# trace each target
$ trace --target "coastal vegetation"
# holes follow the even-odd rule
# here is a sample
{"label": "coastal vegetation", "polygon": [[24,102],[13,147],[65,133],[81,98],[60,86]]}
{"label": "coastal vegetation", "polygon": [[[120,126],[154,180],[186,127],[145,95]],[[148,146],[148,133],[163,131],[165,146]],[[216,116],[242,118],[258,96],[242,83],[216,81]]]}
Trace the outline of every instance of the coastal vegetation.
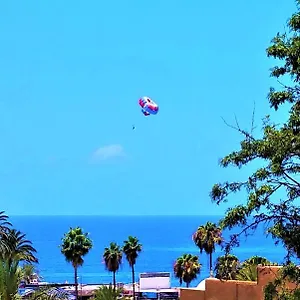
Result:
{"label": "coastal vegetation", "polygon": [[200,253],[202,253],[204,249],[205,253],[209,256],[209,264],[210,276],[213,277],[213,260],[212,255],[214,251],[215,253],[215,245],[221,245],[223,241],[222,232],[220,228],[215,224],[208,221],[205,225],[199,226],[197,230],[193,235],[193,240],[196,245],[200,250]]}
{"label": "coastal vegetation", "polygon": [[[1,247],[0,258],[0,300],[15,300],[19,298],[18,289],[21,282],[30,283],[33,278],[40,278],[36,271],[35,266],[38,262],[36,249],[33,247],[32,242],[26,239],[26,235],[13,228],[4,212],[0,212],[0,223],[0,243]],[[95,299],[102,300],[107,299],[107,300],[119,298],[122,291],[116,287],[116,274],[122,262],[124,254],[132,271],[132,281],[135,282],[134,271],[134,267],[137,261],[138,256],[142,250],[142,246],[136,237],[130,236],[124,242],[122,247],[112,242],[109,247],[105,248],[103,256],[107,269],[113,273],[113,285],[108,286],[104,286],[95,292]],[[233,279],[253,281],[257,279],[256,269],[258,264],[269,265],[274,265],[263,257],[254,256],[241,263],[236,256],[227,253],[217,259],[215,269],[216,277],[223,280]],[[77,283],[77,268],[81,266],[84,262],[83,257],[88,254],[93,245],[87,233],[84,233],[81,228],[77,227],[69,230],[64,236],[62,240],[61,251],[65,256],[66,260],[71,263],[74,268],[75,289]],[[190,254],[184,254],[177,259],[173,267],[175,277],[179,279],[180,284],[185,283],[188,288],[192,281],[196,279],[200,273],[202,267],[198,256]],[[225,242],[220,229],[216,224],[208,223],[198,228],[197,233],[192,236],[194,240],[201,239],[202,242],[201,247],[205,252],[206,247],[211,246],[208,255],[213,254],[215,245],[220,245]],[[68,295],[62,290],[49,287],[45,288],[40,288],[31,294],[30,299],[47,300],[45,299],[60,300],[67,299]],[[209,269],[211,274],[212,264],[212,259],[210,259]],[[75,294],[78,298],[78,285]]]}
{"label": "coastal vegetation", "polygon": [[235,280],[237,279],[237,275],[238,269],[240,265],[238,257],[232,254],[224,254],[226,255],[219,256],[216,261],[215,268],[215,277],[222,280]]}
{"label": "coastal vegetation", "polygon": [[186,283],[186,287],[189,287],[191,282],[195,279],[196,279],[198,274],[200,274],[201,264],[200,265],[198,256],[190,254],[183,254],[181,257],[177,258],[173,268],[175,277],[179,279],[180,286],[184,281]]}
{"label": "coastal vegetation", "polygon": [[119,300],[123,299],[119,296],[122,294],[122,289],[116,288],[110,285],[108,286],[102,286],[96,290],[94,296],[94,300],[114,300],[119,299]]}
{"label": "coastal vegetation", "polygon": [[108,271],[113,273],[113,289],[116,290],[116,273],[119,269],[120,265],[122,264],[123,254],[125,254],[126,258],[131,269],[132,277],[133,296],[135,293],[135,267],[137,259],[139,255],[142,250],[142,244],[140,244],[137,237],[129,236],[127,240],[124,241],[123,247],[119,246],[115,242],[111,242],[109,247],[105,247],[103,255],[105,266]]}
{"label": "coastal vegetation", "polygon": [[140,252],[142,251],[142,246],[137,238],[130,235],[126,241],[124,241],[123,251],[125,255],[130,267],[131,267],[132,275],[133,295],[135,295],[135,267],[136,261]]}
{"label": "coastal vegetation", "polygon": [[[7,218],[2,211],[0,229],[1,227],[0,242],[1,247],[0,280],[0,300],[14,300],[18,298],[18,288],[22,280],[27,284],[34,278],[40,277],[35,272],[34,264],[38,263],[37,252],[30,241],[26,239],[26,236],[19,231],[12,228]],[[142,250],[142,246],[136,237],[130,236],[124,242],[122,247],[112,241],[109,246],[104,249],[103,257],[107,270],[113,273],[112,285],[108,287],[102,287],[96,291],[95,297],[98,299],[115,299],[121,292],[116,286],[116,274],[122,262],[123,256],[125,256],[132,271],[132,280],[135,284],[135,272],[134,267],[137,261],[138,256]],[[257,278],[256,269],[258,264],[267,265],[274,265],[265,258],[254,256],[241,263],[236,256],[228,253],[219,257],[216,262],[215,270],[216,278],[223,280],[242,280],[255,281]],[[84,262],[83,257],[87,255],[92,248],[93,244],[87,233],[84,233],[80,226],[69,230],[64,236],[62,240],[61,251],[64,255],[67,261],[71,263],[74,269],[75,294],[78,298],[78,283],[77,270]],[[211,256],[215,249],[215,245],[221,245],[226,242],[222,235],[221,229],[215,224],[209,222],[204,225],[199,227],[193,237],[196,246],[208,253],[210,260],[209,266],[210,276],[212,271],[213,263]],[[192,281],[196,279],[200,273],[202,265],[197,255],[189,254],[184,254],[176,260],[173,266],[174,276],[179,279],[180,286],[184,282],[188,288]],[[29,297],[32,299],[65,299],[68,295],[56,288],[40,288]]]}
{"label": "coastal vegetation", "polygon": [[[35,264],[38,264],[37,253],[36,249],[33,247],[32,242],[26,239],[26,235],[13,228],[4,212],[0,212],[0,300],[16,300],[20,298],[19,291],[19,287],[21,283],[30,284],[33,279],[39,280],[41,278],[36,271]],[[142,250],[142,246],[136,237],[129,236],[122,248],[115,243],[111,243],[109,247],[105,249],[103,256],[108,270],[113,272],[113,285],[108,287],[104,286],[95,292],[95,298],[99,300],[120,298],[119,296],[122,291],[116,287],[116,279],[115,275],[121,263],[123,251],[132,270],[132,279],[134,282],[134,268],[139,254]],[[71,263],[74,269],[75,295],[78,300],[78,268],[83,265],[84,261],[83,257],[87,255],[92,248],[93,244],[87,233],[84,233],[80,227],[72,228],[64,235],[60,246],[61,252],[65,257],[66,261]],[[30,295],[29,299],[35,299],[44,300],[48,299],[55,300],[63,300],[68,298],[68,294],[63,290],[51,286],[47,287],[41,287]]]}
{"label": "coastal vegetation", "polygon": [[230,280],[253,281],[257,281],[257,269],[258,265],[267,266],[271,266],[278,265],[277,263],[273,263],[268,260],[264,257],[258,256],[253,256],[249,258],[242,262],[240,262],[237,256],[230,254],[226,254],[219,257],[216,262],[215,269],[216,275],[215,277],[222,280]]}
{"label": "coastal vegetation", "polygon": [[104,249],[104,253],[103,255],[105,266],[108,271],[113,273],[113,287],[115,291],[116,289],[116,273],[119,269],[120,266],[122,262],[122,250],[120,246],[113,242],[111,242],[109,246]]}
{"label": "coastal vegetation", "polygon": [[13,300],[18,298],[18,288],[22,280],[23,281],[28,282],[28,278],[32,278],[35,274],[35,268],[33,264],[39,263],[36,254],[37,250],[33,247],[32,242],[26,239],[26,235],[15,229],[12,226],[8,219],[8,216],[2,211],[0,214],[0,300]]}
{"label": "coastal vegetation", "polygon": [[71,228],[64,236],[62,240],[61,253],[64,255],[67,262],[71,263],[74,269],[75,294],[76,300],[78,299],[78,268],[83,265],[84,261],[83,257],[88,254],[93,244],[87,233],[84,233],[80,226],[75,228]]}

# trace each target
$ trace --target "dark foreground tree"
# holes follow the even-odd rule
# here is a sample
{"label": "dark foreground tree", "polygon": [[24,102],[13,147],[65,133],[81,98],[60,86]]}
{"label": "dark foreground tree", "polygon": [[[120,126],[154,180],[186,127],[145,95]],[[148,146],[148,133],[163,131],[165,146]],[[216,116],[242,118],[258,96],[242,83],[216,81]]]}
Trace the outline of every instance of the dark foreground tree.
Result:
{"label": "dark foreground tree", "polygon": [[92,242],[87,233],[84,233],[80,227],[75,228],[70,228],[69,232],[66,233],[62,239],[61,252],[65,257],[66,261],[71,263],[74,269],[75,292],[76,296],[76,300],[78,300],[78,267],[82,266],[84,262],[83,258],[89,251],[92,247]]}
{"label": "dark foreground tree", "polygon": [[[253,128],[248,132],[239,127],[238,123],[233,127],[243,135],[239,151],[234,151],[222,159],[220,164],[224,167],[233,166],[240,168],[255,161],[259,161],[259,168],[242,181],[228,182],[214,185],[211,192],[212,199],[218,204],[228,199],[231,194],[245,190],[248,196],[243,203],[228,210],[225,217],[220,222],[222,229],[231,229],[237,226],[242,226],[242,230],[231,237],[227,250],[232,246],[237,245],[240,236],[256,229],[258,225],[263,224],[278,244],[282,243],[287,250],[287,265],[293,256],[300,259],[300,208],[297,203],[300,198],[300,86],[300,12],[299,7],[300,1],[297,0],[298,10],[288,21],[289,33],[277,34],[267,51],[267,56],[282,61],[271,70],[271,76],[278,79],[278,89],[271,88],[268,97],[271,108],[277,110],[285,103],[284,109],[289,109],[288,117],[279,124],[274,124],[269,117],[265,118],[262,127],[262,134],[258,136],[253,135]],[[299,286],[300,276],[297,282]]]}

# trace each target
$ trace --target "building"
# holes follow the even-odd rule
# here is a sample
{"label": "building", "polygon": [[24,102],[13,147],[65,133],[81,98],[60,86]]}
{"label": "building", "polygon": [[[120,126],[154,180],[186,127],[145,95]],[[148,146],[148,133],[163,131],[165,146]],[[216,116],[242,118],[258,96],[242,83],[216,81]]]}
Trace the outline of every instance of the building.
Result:
{"label": "building", "polygon": [[197,288],[180,288],[180,300],[248,300],[264,300],[264,287],[270,282],[274,281],[278,272],[281,267],[279,266],[258,266],[257,270],[258,274],[258,279],[256,282],[244,281],[239,281],[231,280],[225,281],[214,278],[208,278],[203,281],[199,284]]}

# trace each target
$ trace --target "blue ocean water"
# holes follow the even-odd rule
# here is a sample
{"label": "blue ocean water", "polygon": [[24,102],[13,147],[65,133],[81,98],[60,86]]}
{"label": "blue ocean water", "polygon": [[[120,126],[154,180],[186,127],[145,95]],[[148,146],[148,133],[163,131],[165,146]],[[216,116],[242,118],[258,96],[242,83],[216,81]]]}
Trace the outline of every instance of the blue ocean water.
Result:
{"label": "blue ocean water", "polygon": [[[68,231],[70,227],[81,226],[85,232],[89,232],[93,243],[93,248],[85,258],[84,266],[79,269],[79,281],[83,283],[110,283],[112,277],[110,273],[105,270],[102,257],[104,248],[112,241],[122,244],[125,239],[130,235],[138,237],[143,246],[143,251],[138,259],[136,266],[137,277],[140,272],[172,272],[172,268],[176,258],[185,253],[200,255],[191,238],[193,233],[199,225],[203,224],[207,221],[217,222],[220,218],[216,216],[120,216],[114,217],[110,216],[14,216],[10,218],[15,228],[25,233],[28,239],[32,241],[38,252],[39,263],[38,269],[45,281],[62,283],[66,281],[73,282],[73,267],[66,262],[59,248],[64,233]],[[261,255],[267,257],[270,261],[282,262],[285,254],[284,249],[280,246],[274,246],[272,239],[264,237],[262,228],[253,235],[242,241],[240,247],[235,249],[234,253],[242,260],[254,255]],[[131,281],[131,272],[125,259],[117,275],[117,281],[126,283]],[[208,257],[201,253],[200,260],[203,266],[199,278],[193,282],[194,286],[208,276]],[[214,255],[214,260],[223,253],[218,247]],[[172,286],[179,286],[178,281],[172,277]],[[224,233],[225,239],[228,234]]]}

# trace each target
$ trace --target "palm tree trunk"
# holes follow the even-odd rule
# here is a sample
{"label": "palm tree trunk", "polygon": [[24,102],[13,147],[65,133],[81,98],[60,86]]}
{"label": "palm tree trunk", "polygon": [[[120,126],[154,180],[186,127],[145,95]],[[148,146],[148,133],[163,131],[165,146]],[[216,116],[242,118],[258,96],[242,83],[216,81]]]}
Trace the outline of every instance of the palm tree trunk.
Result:
{"label": "palm tree trunk", "polygon": [[186,282],[186,287],[189,288],[189,282]]}
{"label": "palm tree trunk", "polygon": [[114,270],[113,275],[113,286],[115,292],[116,289],[116,273]]}
{"label": "palm tree trunk", "polygon": [[212,263],[213,265],[212,260],[212,253],[209,254],[210,262],[210,277],[213,277],[213,270]]}
{"label": "palm tree trunk", "polygon": [[134,265],[132,265],[132,277],[133,291],[133,299],[135,299],[135,274]]}
{"label": "palm tree trunk", "polygon": [[77,272],[78,274],[77,270],[77,266],[74,266],[74,275],[75,279],[74,277],[75,281],[75,300],[78,300],[78,279]]}

